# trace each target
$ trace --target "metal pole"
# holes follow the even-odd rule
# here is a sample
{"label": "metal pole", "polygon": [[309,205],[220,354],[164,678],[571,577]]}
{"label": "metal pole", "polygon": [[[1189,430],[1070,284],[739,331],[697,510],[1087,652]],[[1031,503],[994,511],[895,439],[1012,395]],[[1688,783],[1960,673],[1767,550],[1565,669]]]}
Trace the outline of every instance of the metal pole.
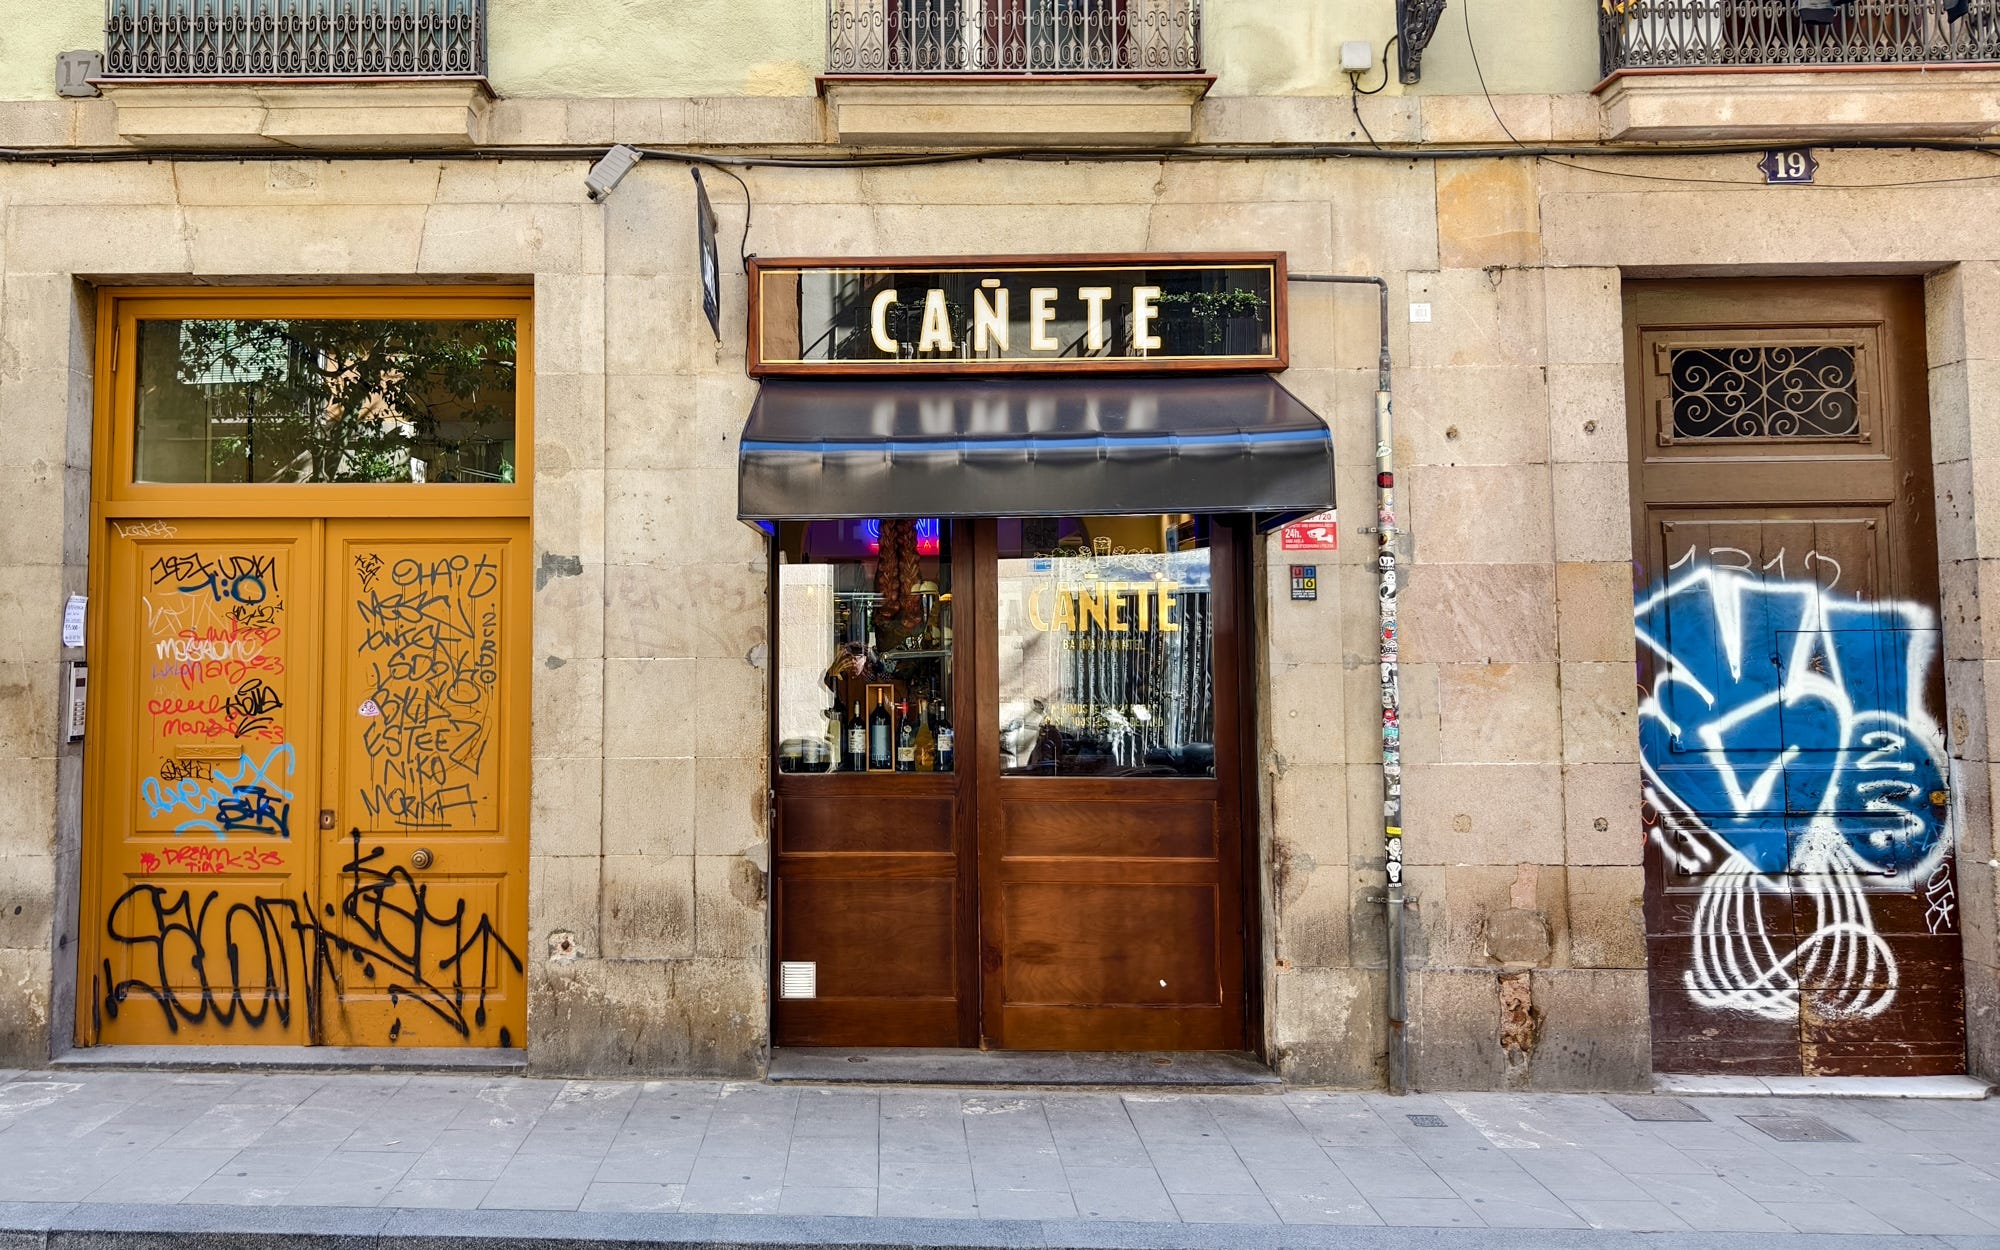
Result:
{"label": "metal pole", "polygon": [[1397,525],[1394,485],[1393,426],[1389,332],[1389,289],[1386,280],[1372,275],[1289,274],[1292,281],[1343,284],[1368,284],[1377,287],[1380,312],[1380,341],[1376,403],[1377,556],[1379,621],[1378,653],[1381,707],[1381,755],[1386,888],[1384,893],[1387,971],[1387,1059],[1389,1092],[1400,1095],[1408,1091],[1407,975],[1403,947],[1404,902],[1402,835],[1402,775],[1400,739]]}

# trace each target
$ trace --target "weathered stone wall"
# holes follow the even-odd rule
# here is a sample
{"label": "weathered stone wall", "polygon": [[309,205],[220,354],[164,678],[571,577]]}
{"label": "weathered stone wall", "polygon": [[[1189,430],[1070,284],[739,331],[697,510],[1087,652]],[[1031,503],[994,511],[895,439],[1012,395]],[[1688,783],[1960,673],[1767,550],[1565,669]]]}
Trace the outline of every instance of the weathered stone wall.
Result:
{"label": "weathered stone wall", "polygon": [[[811,98],[826,64],[827,0],[677,0],[669,5],[613,0],[489,0],[489,67],[494,89],[505,98],[584,98],[646,100],[702,96]],[[1312,95],[1345,97],[1350,86],[1339,68],[1342,41],[1363,40],[1379,51],[1395,29],[1392,0],[1367,0],[1330,7],[1317,0],[1204,0],[1203,59],[1220,96]],[[1589,0],[1516,0],[1477,6],[1470,19],[1488,89],[1504,93],[1586,90],[1597,77],[1596,8]],[[0,29],[0,100],[53,100],[55,57],[70,49],[103,49],[104,0],[53,0],[45,4],[12,4]],[[1461,20],[1445,20],[1425,61],[1426,82],[1416,90],[1454,94],[1479,91]],[[1400,95],[1405,89],[1392,72],[1385,94]],[[1377,82],[1379,64],[1363,85]]]}
{"label": "weathered stone wall", "polygon": [[[1403,727],[1415,1081],[1435,1087],[1596,1088],[1638,1085],[1648,1072],[1620,272],[1932,271],[1933,387],[1952,670],[1950,713],[1964,809],[1961,867],[1978,1064],[1997,1070],[1992,850],[1984,796],[1987,656],[1974,607],[1989,557],[1981,495],[1993,426],[1981,385],[2000,284],[1976,230],[2000,203],[1984,184],[1779,193],[1752,186],[1749,158],[1657,158],[1615,169],[1746,184],[1638,180],[1526,160],[984,162],[901,169],[745,171],[756,208],[748,249],[768,256],[1284,249],[1295,271],[1382,273],[1391,285],[1400,504],[1415,545],[1403,592]],[[725,256],[723,341],[712,340],[700,312],[686,166],[644,162],[603,207],[583,202],[580,162],[309,161],[0,167],[1,558],[8,572],[0,682],[0,1062],[38,1060],[70,1033],[79,767],[55,741],[61,596],[84,585],[93,282],[531,280],[537,319],[530,1062],[543,1072],[755,1074],[767,1040],[765,744],[768,574],[761,540],[733,519],[735,438],[755,390],[743,373],[744,283],[731,259],[745,218],[736,185],[712,178]],[[1291,603],[1275,538],[1263,546],[1259,706],[1267,1047],[1289,1078],[1364,1087],[1381,1081],[1383,969],[1373,510],[1376,307],[1370,290],[1299,285],[1291,292],[1292,369],[1281,379],[1334,425],[1346,534],[1315,603]],[[749,100],[741,108],[661,108],[628,135],[643,142],[765,138],[792,123]],[[1845,184],[1976,176],[1981,158],[1824,152],[1823,182]],[[1483,138],[1493,129],[1482,98],[1451,97],[1378,115],[1401,133]],[[1503,100],[1524,139],[1565,131],[1573,99]],[[1288,127],[1306,114],[1248,101],[1203,123],[1245,134]],[[575,104],[526,101],[514,115],[525,132],[567,134]],[[1410,324],[1410,301],[1430,303],[1432,321]]]}
{"label": "weathered stone wall", "polygon": [[1926,287],[1931,420],[1938,525],[1953,806],[1959,837],[1956,892],[1965,950],[1967,1030],[1972,1069],[1990,1077],[2000,1073],[2000,945],[1996,945],[1996,899],[2000,897],[2000,859],[1996,859],[1992,802],[1994,698],[2000,697],[2000,638],[1982,617],[2000,598],[1994,581],[2000,544],[2000,412],[2000,265],[1976,260],[1934,272]]}

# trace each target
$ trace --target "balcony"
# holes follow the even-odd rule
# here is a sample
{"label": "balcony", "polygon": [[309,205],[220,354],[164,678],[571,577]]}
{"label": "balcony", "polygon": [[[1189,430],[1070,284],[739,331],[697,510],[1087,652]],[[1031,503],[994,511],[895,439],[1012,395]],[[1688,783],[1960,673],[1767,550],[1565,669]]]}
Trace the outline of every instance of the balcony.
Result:
{"label": "balcony", "polygon": [[1193,108],[1212,81],[1201,65],[1201,0],[828,0],[827,74],[820,79],[836,138],[851,143],[1041,143],[1146,144],[1184,142],[1193,130]]}
{"label": "balcony", "polygon": [[108,0],[104,80],[335,80],[483,78],[486,72],[486,17],[484,0]]}
{"label": "balcony", "polygon": [[1760,139],[1773,141],[1983,136],[2000,127],[2000,0],[1600,0],[1601,61],[1606,80],[1598,88],[1606,112],[1608,137],[1622,139]]}
{"label": "balcony", "polygon": [[490,94],[486,84],[486,0],[107,0],[104,67],[93,83],[118,106],[119,133],[133,143],[157,145],[286,146],[309,148],[402,148],[467,145],[481,141]]}
{"label": "balcony", "polygon": [[1200,74],[1200,0],[829,0],[828,74],[1027,75]]}
{"label": "balcony", "polygon": [[1961,0],[1957,5],[1936,0],[1825,0],[1819,8],[1802,0],[1605,0],[1601,23],[1604,74],[1636,68],[1803,67],[1967,64],[2000,62],[2000,0]]}

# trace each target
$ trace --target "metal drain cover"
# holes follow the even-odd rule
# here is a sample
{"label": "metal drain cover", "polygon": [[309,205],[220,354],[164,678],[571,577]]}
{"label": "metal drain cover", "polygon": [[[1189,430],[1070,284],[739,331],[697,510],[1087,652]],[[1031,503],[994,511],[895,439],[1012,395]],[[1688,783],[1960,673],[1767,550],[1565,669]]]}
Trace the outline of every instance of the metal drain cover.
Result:
{"label": "metal drain cover", "polygon": [[1657,1097],[1625,1097],[1607,1099],[1610,1104],[1634,1121],[1651,1122],[1708,1122],[1709,1118],[1701,1111],[1677,1099]]}
{"label": "metal drain cover", "polygon": [[1775,1140],[1787,1142],[1853,1142],[1854,1138],[1816,1117],[1801,1115],[1742,1115],[1740,1119]]}
{"label": "metal drain cover", "polygon": [[1441,1128],[1446,1127],[1446,1122],[1442,1116],[1431,1114],[1409,1114],[1407,1118],[1414,1126],[1429,1128]]}

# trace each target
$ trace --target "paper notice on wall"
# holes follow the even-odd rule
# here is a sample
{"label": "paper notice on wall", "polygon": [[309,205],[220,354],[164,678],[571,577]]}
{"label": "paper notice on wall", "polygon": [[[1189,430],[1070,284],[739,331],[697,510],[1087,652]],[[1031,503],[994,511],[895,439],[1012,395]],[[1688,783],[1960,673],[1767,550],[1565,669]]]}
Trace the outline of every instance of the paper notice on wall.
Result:
{"label": "paper notice on wall", "polygon": [[78,648],[83,647],[85,640],[85,622],[86,598],[82,595],[72,594],[67,601],[63,617],[62,640],[63,647]]}
{"label": "paper notice on wall", "polygon": [[1282,549],[1288,551],[1337,551],[1337,510],[1326,510],[1287,524],[1282,527]]}

